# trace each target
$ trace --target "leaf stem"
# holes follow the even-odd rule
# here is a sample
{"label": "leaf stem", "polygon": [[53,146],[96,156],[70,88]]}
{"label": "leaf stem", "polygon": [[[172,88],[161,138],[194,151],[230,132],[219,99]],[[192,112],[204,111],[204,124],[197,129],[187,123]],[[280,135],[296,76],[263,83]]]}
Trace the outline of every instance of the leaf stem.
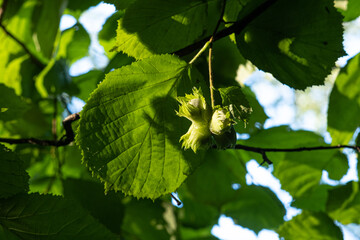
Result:
{"label": "leaf stem", "polygon": [[198,57],[207,49],[210,44],[210,39],[209,42],[208,40],[200,50],[189,63],[189,64],[193,64]]}
{"label": "leaf stem", "polygon": [[209,55],[208,59],[209,75],[209,87],[210,89],[211,105],[213,111],[215,106],[214,93],[213,79],[212,68],[212,49],[213,45],[214,37],[223,19],[223,18],[225,11],[226,4],[226,0],[223,0],[222,3],[220,16],[218,20],[215,28],[211,37],[208,42],[209,42]]}
{"label": "leaf stem", "polygon": [[211,105],[213,111],[215,106],[214,93],[213,81],[212,66],[212,43],[213,37],[208,41],[210,42],[209,55],[208,63],[209,69],[209,85],[210,91]]}

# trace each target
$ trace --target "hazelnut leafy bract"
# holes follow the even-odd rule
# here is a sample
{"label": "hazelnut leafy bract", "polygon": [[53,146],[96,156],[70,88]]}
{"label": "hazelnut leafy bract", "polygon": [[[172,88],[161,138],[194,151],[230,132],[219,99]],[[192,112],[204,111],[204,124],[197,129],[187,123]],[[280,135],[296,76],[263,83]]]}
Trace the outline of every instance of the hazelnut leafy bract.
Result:
{"label": "hazelnut leafy bract", "polygon": [[193,94],[186,94],[185,97],[178,97],[177,99],[181,105],[180,106],[177,115],[181,117],[185,117],[191,121],[192,123],[187,133],[183,135],[180,139],[185,150],[191,148],[195,152],[200,148],[205,148],[209,147],[211,134],[209,127],[211,116],[211,110],[207,104],[200,90],[193,88]]}

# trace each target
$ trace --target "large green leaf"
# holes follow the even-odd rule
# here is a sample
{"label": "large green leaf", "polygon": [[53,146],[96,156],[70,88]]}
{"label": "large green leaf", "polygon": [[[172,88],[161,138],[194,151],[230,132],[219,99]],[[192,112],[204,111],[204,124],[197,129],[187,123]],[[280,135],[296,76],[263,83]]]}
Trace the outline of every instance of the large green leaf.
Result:
{"label": "large green leaf", "polygon": [[24,192],[28,190],[29,186],[28,184],[29,176],[25,171],[24,164],[15,153],[8,149],[4,146],[0,144],[0,198],[7,197],[16,194],[20,192]]}
{"label": "large green leaf", "polygon": [[360,54],[358,54],[348,62],[348,64],[340,72],[337,78],[329,99],[328,116],[328,130],[331,135],[333,144],[347,144],[351,139],[355,131],[360,125],[360,76]]}
{"label": "large green leaf", "polygon": [[93,217],[97,219],[108,228],[113,232],[119,234],[121,229],[120,228],[121,223],[124,216],[124,207],[120,194],[110,193],[105,196],[102,185],[96,182],[91,181],[87,181],[76,179],[66,179],[63,184],[64,188],[64,196],[70,198],[76,199],[81,205],[83,207],[89,211]]}
{"label": "large green leaf", "polygon": [[335,224],[326,214],[322,213],[318,213],[306,211],[303,211],[303,213],[295,217],[291,220],[285,223],[280,227],[278,231],[279,235],[287,240],[302,240],[306,239],[327,240],[342,240],[343,236],[341,230]]}
{"label": "large green leaf", "polygon": [[201,154],[196,155],[189,151],[183,151],[180,147],[179,140],[181,135],[185,133],[190,124],[188,120],[177,117],[175,111],[179,107],[174,97],[183,95],[190,92],[192,86],[187,76],[188,64],[174,56],[164,55],[149,58],[118,69],[108,74],[106,78],[92,94],[82,112],[76,140],[82,151],[84,163],[105,183],[106,192],[112,189],[139,197],[156,198],[164,194],[175,191],[192,171],[196,163],[201,160]]}
{"label": "large green leaf", "polygon": [[343,224],[348,224],[353,223],[360,224],[360,201],[359,182],[350,182],[344,186],[340,186],[334,189],[329,192],[329,199],[327,205],[327,211],[330,216],[335,220],[340,222]]}
{"label": "large green leaf", "polygon": [[75,239],[79,240],[96,239],[118,239],[116,235],[112,234],[109,230],[99,223],[85,210],[78,204],[74,201],[67,200],[57,196],[45,195],[31,194],[29,195],[17,195],[11,198],[0,200],[0,224],[3,228],[22,239],[41,239],[52,240]]}
{"label": "large green leaf", "polygon": [[244,227],[249,228],[253,230],[257,233],[264,229],[275,229],[284,222],[285,209],[282,203],[270,189],[264,187],[251,185],[253,186],[245,186],[240,188],[237,193],[236,199],[228,203],[223,206],[222,211],[228,216],[232,217],[236,223]]}
{"label": "large green leaf", "polygon": [[294,207],[299,208],[304,210],[317,211],[323,211],[323,213],[326,209],[326,205],[328,198],[328,190],[332,188],[332,186],[326,185],[320,185],[316,187],[311,191],[311,192],[295,199],[292,203],[291,205]]}
{"label": "large green leaf", "polygon": [[316,85],[320,85],[324,83],[324,79],[330,72],[336,60],[341,56],[345,54],[342,44],[342,18],[340,13],[334,8],[332,0],[320,0],[316,1],[308,0],[296,0],[292,1],[284,0],[279,0],[272,6],[248,25],[236,38],[237,44],[244,57],[248,59],[259,68],[263,70],[271,73],[281,82],[296,89],[304,89],[309,86]]}
{"label": "large green leaf", "polygon": [[208,21],[216,22],[218,20],[216,16],[210,15],[208,11],[218,4],[219,0],[211,0],[207,1],[199,0],[184,0],[180,1],[174,0],[155,0],[151,1],[143,0],[137,0],[127,9],[124,16],[119,22],[119,26],[117,31],[116,50],[124,52],[138,59],[146,58],[154,54],[173,52],[192,43],[203,34],[208,25]]}

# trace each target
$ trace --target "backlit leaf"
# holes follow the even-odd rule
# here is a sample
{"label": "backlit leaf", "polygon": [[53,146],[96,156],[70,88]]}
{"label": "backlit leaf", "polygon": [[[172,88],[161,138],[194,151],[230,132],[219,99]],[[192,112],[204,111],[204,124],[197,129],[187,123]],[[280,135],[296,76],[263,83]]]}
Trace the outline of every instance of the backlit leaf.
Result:
{"label": "backlit leaf", "polygon": [[82,151],[84,161],[92,172],[104,182],[106,191],[113,189],[138,197],[156,198],[164,194],[175,191],[192,171],[194,166],[202,159],[200,153],[195,155],[190,151],[183,151],[179,142],[180,136],[186,133],[191,121],[176,116],[175,110],[179,108],[175,98],[177,94],[181,96],[191,91],[191,85],[187,77],[187,63],[173,56],[163,55],[149,58],[121,68],[109,73],[106,78],[93,93],[81,113],[81,117],[76,140]]}
{"label": "backlit leaf", "polygon": [[174,0],[155,0],[151,1],[143,0],[136,0],[126,11],[124,17],[120,19],[117,34],[117,38],[115,47],[117,51],[122,51],[138,59],[146,58],[154,54],[167,53],[173,52],[192,43],[203,34],[208,24],[209,19],[216,23],[217,17],[209,15],[208,10],[211,9],[209,5],[218,3],[218,0],[211,0],[207,1],[199,0],[184,0],[180,1]]}
{"label": "backlit leaf", "polygon": [[331,135],[333,144],[347,144],[351,139],[355,131],[360,124],[360,75],[360,53],[350,60],[349,60],[347,65],[341,70],[336,80],[329,99],[328,116],[328,130]]}

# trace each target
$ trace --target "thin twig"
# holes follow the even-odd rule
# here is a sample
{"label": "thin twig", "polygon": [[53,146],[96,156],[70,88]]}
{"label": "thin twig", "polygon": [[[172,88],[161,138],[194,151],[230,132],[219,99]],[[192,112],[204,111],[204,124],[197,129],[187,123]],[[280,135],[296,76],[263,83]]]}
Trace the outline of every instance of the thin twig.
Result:
{"label": "thin twig", "polygon": [[71,143],[74,139],[75,135],[72,129],[71,124],[73,122],[79,119],[80,119],[80,117],[79,113],[74,113],[65,118],[62,123],[66,133],[58,140],[44,140],[33,138],[18,139],[4,138],[0,138],[0,142],[11,144],[30,144],[44,146],[57,146],[55,147],[65,146]]}
{"label": "thin twig", "polygon": [[[232,34],[233,33],[237,34],[241,32],[245,27],[260,15],[264,12],[275,3],[279,0],[268,0],[263,3],[253,11],[240,20],[236,22],[231,26],[218,32],[214,35],[213,42]],[[209,41],[212,36],[208,36],[201,40],[185,47],[173,53],[179,56],[183,56],[187,55],[191,53],[197,49],[201,48],[205,43]]]}
{"label": "thin twig", "polygon": [[211,105],[213,111],[215,106],[214,93],[213,81],[212,66],[212,42],[213,38],[210,39],[209,56],[208,62],[209,72],[209,85],[210,91]]}
{"label": "thin twig", "polygon": [[294,152],[309,151],[320,150],[339,149],[346,148],[355,150],[359,152],[360,154],[360,146],[345,145],[325,146],[306,147],[292,148],[267,148],[255,147],[238,144],[236,146],[235,144],[235,149],[244,150],[258,153],[262,154],[262,152]]}

